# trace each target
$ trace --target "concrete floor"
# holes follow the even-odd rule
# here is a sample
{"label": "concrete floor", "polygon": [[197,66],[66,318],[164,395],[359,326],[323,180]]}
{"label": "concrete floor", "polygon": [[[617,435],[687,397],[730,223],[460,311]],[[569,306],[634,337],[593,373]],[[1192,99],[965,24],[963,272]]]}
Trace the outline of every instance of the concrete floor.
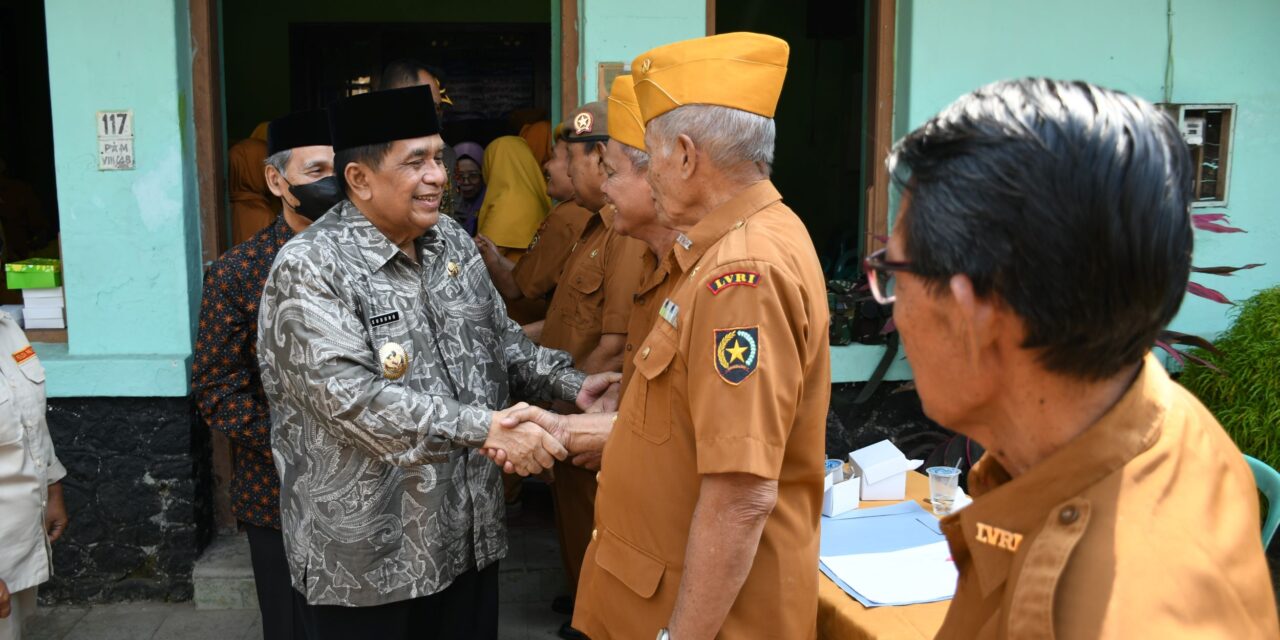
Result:
{"label": "concrete floor", "polygon": [[[174,603],[141,603],[42,607],[27,621],[23,640],[256,640],[262,637],[260,616],[257,607],[213,609],[198,608],[194,602]],[[509,519],[509,556],[500,563],[499,640],[538,640],[558,638],[557,632],[565,617],[550,611],[550,603],[555,596],[565,592],[549,494],[545,485],[529,483],[520,513]]]}
{"label": "concrete floor", "polygon": [[[263,637],[258,610],[197,610],[193,603],[133,603],[102,605],[89,607],[63,606],[42,608],[28,620],[23,640],[257,640]],[[557,630],[564,619],[550,610],[547,604],[522,603],[500,605],[499,640],[538,640],[558,638]]]}

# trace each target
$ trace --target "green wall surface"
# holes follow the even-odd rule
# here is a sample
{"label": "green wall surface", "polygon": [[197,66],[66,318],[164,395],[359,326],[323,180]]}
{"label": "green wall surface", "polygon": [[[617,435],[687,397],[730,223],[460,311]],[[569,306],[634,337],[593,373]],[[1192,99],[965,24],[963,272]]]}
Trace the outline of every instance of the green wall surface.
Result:
{"label": "green wall surface", "polygon": [[598,89],[598,65],[602,62],[621,62],[629,64],[634,58],[647,50],[663,44],[706,35],[706,20],[705,3],[700,0],[648,0],[644,2],[628,2],[620,0],[579,0],[580,65],[579,70],[579,94],[583,103],[601,99]]}
{"label": "green wall surface", "polygon": [[[190,77],[191,49],[186,3],[169,0],[135,0],[125,12],[115,3],[87,3],[76,0],[46,0],[50,84],[69,338],[67,344],[36,344],[36,348],[48,371],[49,396],[186,396],[194,320],[200,296],[200,236],[194,164]],[[97,171],[96,111],[132,109],[134,113],[136,169],[128,171]]]}
{"label": "green wall surface", "polygon": [[[899,0],[895,126],[898,136],[917,126],[959,96],[989,82],[1012,77],[1039,76],[1084,80],[1137,95],[1153,102],[1164,102],[1168,4],[1163,0],[1083,0],[1073,3],[1040,3],[1011,0],[972,0],[960,3],[941,0]],[[1267,266],[1228,277],[1195,275],[1193,279],[1239,300],[1280,281],[1280,263],[1275,248],[1280,242],[1280,183],[1274,176],[1280,165],[1280,26],[1280,3],[1270,0],[1239,0],[1230,4],[1208,0],[1172,0],[1173,64],[1172,103],[1229,103],[1237,105],[1234,144],[1230,160],[1229,207],[1203,211],[1226,211],[1232,223],[1250,233],[1221,235],[1197,231],[1194,265],[1209,266],[1267,262]],[[1189,295],[1171,329],[1211,336],[1227,327],[1229,307]]]}
{"label": "green wall surface", "polygon": [[294,3],[247,0],[223,0],[223,56],[228,141],[248,137],[257,124],[290,111],[290,80],[289,23],[341,23],[354,22],[387,23],[476,22],[485,23],[548,23],[551,16],[551,0],[472,0],[464,2],[425,2],[421,0],[379,0],[375,2],[350,2],[346,0],[314,0]]}

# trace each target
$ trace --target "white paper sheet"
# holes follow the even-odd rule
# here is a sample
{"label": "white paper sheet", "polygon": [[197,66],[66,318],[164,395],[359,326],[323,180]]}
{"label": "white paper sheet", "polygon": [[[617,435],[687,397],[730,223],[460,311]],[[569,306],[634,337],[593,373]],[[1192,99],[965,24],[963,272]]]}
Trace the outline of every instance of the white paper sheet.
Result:
{"label": "white paper sheet", "polygon": [[902,605],[943,600],[954,596],[958,574],[946,541],[889,552],[820,557],[822,563],[848,585],[873,603],[884,605]]}

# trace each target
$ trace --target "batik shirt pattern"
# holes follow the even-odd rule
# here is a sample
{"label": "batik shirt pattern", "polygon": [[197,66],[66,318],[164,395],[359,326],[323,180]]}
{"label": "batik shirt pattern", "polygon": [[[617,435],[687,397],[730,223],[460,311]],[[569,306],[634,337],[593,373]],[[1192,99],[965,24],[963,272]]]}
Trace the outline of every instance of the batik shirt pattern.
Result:
{"label": "batik shirt pattern", "polygon": [[238,520],[259,526],[279,529],[279,482],[271,454],[269,411],[260,381],[256,350],[259,302],[267,276],[277,252],[294,234],[281,214],[275,222],[225,253],[212,263],[205,277],[192,375],[192,386],[198,409],[208,426],[226,435],[231,444],[232,472],[229,489],[232,513]]}
{"label": "batik shirt pattern", "polygon": [[[372,606],[438,593],[464,571],[488,566],[506,554],[500,469],[474,449],[485,442],[493,410],[508,406],[513,393],[521,398],[574,400],[584,379],[564,352],[536,347],[509,318],[471,238],[448,216],[415,242],[416,264],[391,242],[346,200],[280,250],[262,298],[258,350],[264,389],[271,404],[273,454],[281,479],[281,511],[284,539],[294,586],[314,605]],[[377,352],[391,342],[403,349],[409,367],[402,377],[387,376]]]}

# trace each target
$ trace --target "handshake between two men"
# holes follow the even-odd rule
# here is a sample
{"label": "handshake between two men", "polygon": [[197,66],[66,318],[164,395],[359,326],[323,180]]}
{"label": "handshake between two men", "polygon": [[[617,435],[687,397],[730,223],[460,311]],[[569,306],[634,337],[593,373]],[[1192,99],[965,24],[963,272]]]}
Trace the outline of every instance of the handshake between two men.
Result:
{"label": "handshake between two men", "polygon": [[610,433],[619,403],[621,373],[605,372],[590,375],[585,379],[575,403],[584,414],[571,416],[556,413],[522,402],[502,411],[495,412],[488,436],[481,451],[508,473],[517,473],[522,476],[534,475],[551,468],[557,460],[571,459],[572,464],[594,470],[599,468],[601,453]]}

